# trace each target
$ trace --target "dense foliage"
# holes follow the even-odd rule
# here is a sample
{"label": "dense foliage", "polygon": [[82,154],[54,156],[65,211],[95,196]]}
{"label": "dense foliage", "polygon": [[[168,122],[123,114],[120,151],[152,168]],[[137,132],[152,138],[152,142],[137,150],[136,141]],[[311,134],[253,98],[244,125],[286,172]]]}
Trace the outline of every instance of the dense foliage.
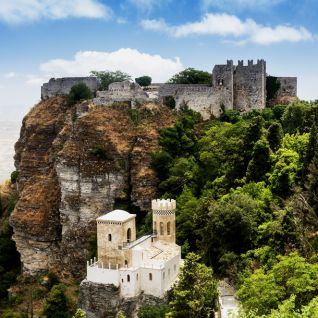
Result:
{"label": "dense foliage", "polygon": [[16,194],[12,193],[5,201],[0,194],[0,300],[7,300],[7,290],[11,284],[15,282],[16,278],[20,271],[20,256],[16,249],[15,242],[11,239],[13,231],[9,224],[9,219],[10,215],[14,208],[17,198]]}
{"label": "dense foliage", "polygon": [[99,79],[101,85],[100,89],[103,90],[107,90],[109,85],[110,84],[116,82],[121,82],[127,80],[131,80],[131,76],[121,71],[91,71],[91,74]]}
{"label": "dense foliage", "polygon": [[168,83],[179,84],[205,84],[212,85],[212,77],[211,73],[205,71],[197,70],[193,68],[188,68],[176,74],[170,79],[169,79]]}
{"label": "dense foliage", "polygon": [[145,86],[149,86],[151,84],[152,80],[152,78],[148,76],[143,76],[141,77],[135,78],[135,82],[141,86],[143,87]]}
{"label": "dense foliage", "polygon": [[313,262],[317,260],[318,238],[317,234],[318,220],[318,166],[317,117],[318,103],[298,102],[287,106],[279,105],[260,111],[255,110],[245,115],[232,112],[224,112],[220,119],[209,122],[202,122],[201,116],[185,107],[180,110],[176,124],[172,127],[159,130],[162,150],[153,154],[152,164],[159,178],[159,190],[164,197],[177,197],[177,241],[182,247],[182,251],[185,256],[190,250],[199,253],[208,266],[212,266],[216,274],[228,278],[238,286],[240,299],[247,315],[270,315],[286,309],[299,313],[314,305],[310,303],[318,294],[317,283],[318,268]]}
{"label": "dense foliage", "polygon": [[67,99],[68,104],[70,105],[74,105],[76,102],[87,99],[91,99],[93,96],[92,92],[91,91],[88,86],[84,83],[80,83],[75,85],[71,88],[71,89]]}
{"label": "dense foliage", "polygon": [[218,294],[217,287],[217,282],[213,278],[213,273],[212,269],[199,262],[200,258],[199,256],[193,253],[189,253],[185,260],[184,265],[181,269],[179,276],[179,279],[173,289],[173,298],[170,303],[171,309],[167,317],[176,318],[182,318],[186,317],[191,318],[213,317],[216,307]]}

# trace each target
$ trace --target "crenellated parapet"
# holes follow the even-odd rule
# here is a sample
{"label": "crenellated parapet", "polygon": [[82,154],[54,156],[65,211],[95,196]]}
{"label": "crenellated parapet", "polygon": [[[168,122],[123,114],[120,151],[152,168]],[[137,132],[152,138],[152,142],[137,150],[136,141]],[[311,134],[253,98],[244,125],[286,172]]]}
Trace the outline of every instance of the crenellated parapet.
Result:
{"label": "crenellated parapet", "polygon": [[157,200],[152,200],[152,210],[155,211],[172,211],[176,209],[176,201],[172,199],[155,199]]}

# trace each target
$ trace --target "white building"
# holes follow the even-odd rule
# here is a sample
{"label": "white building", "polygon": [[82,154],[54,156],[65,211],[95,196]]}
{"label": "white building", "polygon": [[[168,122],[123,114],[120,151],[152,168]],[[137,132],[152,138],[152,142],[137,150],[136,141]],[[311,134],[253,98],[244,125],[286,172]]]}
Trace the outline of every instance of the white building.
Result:
{"label": "white building", "polygon": [[152,200],[153,224],[153,233],[136,239],[135,215],[122,210],[115,210],[102,216],[97,219],[97,233],[98,259],[91,260],[87,265],[87,280],[93,282],[107,284],[112,284],[120,288],[120,293],[122,297],[133,297],[139,295],[141,292],[158,297],[163,297],[164,293],[172,286],[179,272],[180,267],[182,263],[181,256],[181,248],[175,242],[175,214],[176,204],[175,200]]}

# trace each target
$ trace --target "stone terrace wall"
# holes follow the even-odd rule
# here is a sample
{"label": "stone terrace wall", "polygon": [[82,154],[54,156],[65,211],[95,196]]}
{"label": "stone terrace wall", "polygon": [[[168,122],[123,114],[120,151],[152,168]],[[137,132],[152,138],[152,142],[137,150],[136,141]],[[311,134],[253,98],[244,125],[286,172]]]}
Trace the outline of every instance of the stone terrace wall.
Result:
{"label": "stone terrace wall", "polygon": [[280,84],[280,88],[277,93],[277,98],[286,96],[291,97],[297,97],[297,77],[278,77],[277,79]]}
{"label": "stone terrace wall", "polygon": [[64,95],[69,94],[70,91],[73,86],[80,83],[84,83],[89,87],[91,91],[95,93],[98,89],[100,85],[100,83],[96,77],[69,77],[67,78],[51,78],[48,83],[44,83],[41,88],[41,96],[42,100],[61,95]]}

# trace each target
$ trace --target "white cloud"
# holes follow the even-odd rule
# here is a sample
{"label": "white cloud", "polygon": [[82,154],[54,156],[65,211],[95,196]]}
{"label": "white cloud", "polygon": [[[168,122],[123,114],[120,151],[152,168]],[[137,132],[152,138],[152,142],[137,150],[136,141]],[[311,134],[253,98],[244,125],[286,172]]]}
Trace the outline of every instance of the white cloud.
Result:
{"label": "white cloud", "polygon": [[6,74],[5,73],[5,77],[10,79],[11,78],[17,77],[16,76],[15,72],[10,72]]}
{"label": "white cloud", "polygon": [[46,77],[42,77],[37,75],[28,74],[30,75],[26,75],[27,81],[26,79],[26,84],[33,86],[37,86],[36,87],[40,86],[50,78]]}
{"label": "white cloud", "polygon": [[225,37],[234,37],[238,43],[243,44],[250,42],[266,45],[281,42],[295,42],[313,40],[314,36],[309,31],[303,27],[296,27],[284,25],[280,25],[273,27],[265,26],[257,23],[251,19],[242,20],[236,16],[223,13],[224,14],[215,14],[207,13],[199,22],[187,23],[181,25],[175,26],[168,25],[164,20],[144,20],[140,23],[144,29],[149,30],[163,32],[175,37],[184,37],[192,35],[213,35]]}
{"label": "white cloud", "polygon": [[143,75],[148,75],[152,77],[154,81],[164,81],[168,79],[174,74],[184,69],[184,67],[178,57],[173,58],[175,59],[164,58],[159,55],[151,55],[146,53],[142,53],[135,49],[127,48],[123,48],[116,51],[110,52],[85,51],[81,52],[77,52],[72,60],[59,59],[51,60],[40,65],[40,70],[45,73],[47,77],[76,76],[86,76],[90,74],[90,71],[95,70],[99,71],[106,70],[112,71],[119,70],[123,71],[133,76],[133,78]]}
{"label": "white cloud", "polygon": [[48,19],[55,20],[75,17],[76,18],[100,18],[109,19],[112,15],[111,9],[98,0],[8,0],[10,1],[2,0],[0,2],[0,21],[2,21],[11,24],[26,22],[31,21],[36,21],[42,19]]}
{"label": "white cloud", "polygon": [[242,10],[251,9],[256,11],[270,8],[279,4],[286,1],[287,0],[201,0],[203,9],[207,9],[211,7],[212,7],[224,10],[231,10],[229,11],[238,10]]}
{"label": "white cloud", "polygon": [[138,8],[145,11],[150,11],[155,7],[159,7],[168,3],[171,0],[128,0],[128,2],[132,4]]}

